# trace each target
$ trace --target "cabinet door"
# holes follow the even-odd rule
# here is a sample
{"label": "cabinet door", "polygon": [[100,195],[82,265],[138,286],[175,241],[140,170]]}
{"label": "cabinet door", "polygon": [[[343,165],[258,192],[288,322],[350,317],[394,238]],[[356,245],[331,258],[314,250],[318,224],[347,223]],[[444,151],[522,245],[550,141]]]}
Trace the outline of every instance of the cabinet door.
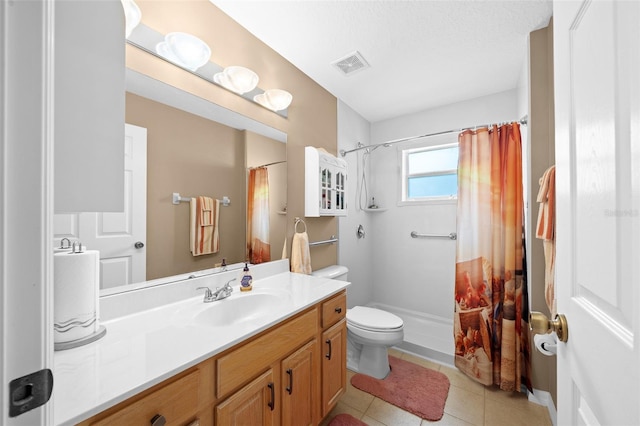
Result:
{"label": "cabinet door", "polygon": [[322,338],[323,349],[322,350],[322,417],[326,416],[336,404],[339,398],[344,392],[346,385],[346,320],[344,319],[327,330],[323,333]]}
{"label": "cabinet door", "polygon": [[282,422],[283,426],[308,426],[317,423],[316,416],[317,408],[318,380],[313,380],[319,375],[317,345],[314,340],[305,345],[297,351],[282,361]]}
{"label": "cabinet door", "polygon": [[198,390],[200,385],[200,372],[197,370],[181,378],[163,386],[135,402],[99,420],[92,419],[80,425],[104,426],[129,424],[134,425],[149,425],[154,418],[161,417],[165,420],[167,425],[176,425],[183,424],[196,416],[199,404]]}
{"label": "cabinet door", "polygon": [[125,93],[125,46],[124,13],[120,1],[55,1],[55,88],[54,105],[55,111],[54,148],[55,166],[54,171],[55,213],[96,212],[122,212],[124,208],[124,152],[122,148],[124,137]]}
{"label": "cabinet door", "polygon": [[275,385],[273,377],[273,370],[270,369],[256,379],[235,393],[216,407],[216,425],[235,426],[258,425],[269,426],[276,424],[276,396]]}
{"label": "cabinet door", "polygon": [[347,199],[346,194],[346,184],[347,186],[346,170],[337,170],[335,174],[335,212],[336,216],[341,216],[346,215],[346,211],[347,207],[346,202]]}

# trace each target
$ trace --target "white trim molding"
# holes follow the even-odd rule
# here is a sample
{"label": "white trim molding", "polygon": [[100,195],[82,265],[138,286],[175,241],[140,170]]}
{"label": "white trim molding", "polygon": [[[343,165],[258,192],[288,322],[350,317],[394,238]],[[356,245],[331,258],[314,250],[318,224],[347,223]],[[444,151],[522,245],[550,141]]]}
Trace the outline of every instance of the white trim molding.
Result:
{"label": "white trim molding", "polygon": [[528,400],[539,405],[546,406],[553,426],[557,426],[557,411],[554,403],[550,393],[549,392],[533,388],[533,393],[529,392],[528,395]]}

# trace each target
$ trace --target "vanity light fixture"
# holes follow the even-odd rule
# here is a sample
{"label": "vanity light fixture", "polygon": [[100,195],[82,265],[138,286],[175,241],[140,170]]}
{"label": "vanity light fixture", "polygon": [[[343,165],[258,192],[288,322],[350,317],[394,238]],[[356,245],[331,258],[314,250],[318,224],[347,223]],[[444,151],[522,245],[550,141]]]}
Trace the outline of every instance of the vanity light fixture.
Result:
{"label": "vanity light fixture", "polygon": [[219,84],[225,88],[241,95],[245,93],[250,92],[256,88],[259,80],[258,75],[253,71],[247,68],[240,66],[228,66],[221,72],[214,74],[213,78],[215,83]]}
{"label": "vanity light fixture", "polygon": [[125,18],[125,32],[126,38],[129,38],[133,30],[140,23],[141,19],[141,11],[137,4],[132,0],[121,0],[122,5],[124,10]]}
{"label": "vanity light fixture", "polygon": [[[257,86],[259,79],[257,73],[245,67],[237,66],[222,67],[211,60],[211,50],[208,45],[198,38],[190,34],[182,32],[174,32],[164,35],[140,22],[132,31],[131,36],[126,39],[127,43],[146,52],[191,72],[194,75],[208,82],[225,89],[249,101],[254,102],[285,118],[289,115],[287,109],[291,102],[293,97],[289,92],[279,89],[272,89],[265,91]],[[121,0],[123,5],[127,2],[133,2],[133,0]]]}
{"label": "vanity light fixture", "polygon": [[254,101],[265,107],[274,111],[278,111],[286,109],[290,105],[292,101],[292,95],[288,92],[284,90],[280,89],[268,89],[264,93],[254,96]]}
{"label": "vanity light fixture", "polygon": [[211,50],[207,44],[199,38],[187,33],[179,32],[173,32],[166,35],[163,42],[156,44],[156,52],[163,57],[168,60],[192,71],[195,71],[202,66],[209,62],[211,55]]}

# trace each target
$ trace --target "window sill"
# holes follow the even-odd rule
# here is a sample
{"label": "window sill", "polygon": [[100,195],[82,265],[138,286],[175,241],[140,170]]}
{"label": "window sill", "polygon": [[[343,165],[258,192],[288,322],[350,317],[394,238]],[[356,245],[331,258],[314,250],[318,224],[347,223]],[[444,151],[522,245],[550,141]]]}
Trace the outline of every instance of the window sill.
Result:
{"label": "window sill", "polygon": [[457,197],[453,198],[446,197],[448,198],[438,198],[421,200],[403,201],[398,201],[397,205],[400,207],[411,206],[420,206],[449,204],[453,204],[453,205],[457,204]]}

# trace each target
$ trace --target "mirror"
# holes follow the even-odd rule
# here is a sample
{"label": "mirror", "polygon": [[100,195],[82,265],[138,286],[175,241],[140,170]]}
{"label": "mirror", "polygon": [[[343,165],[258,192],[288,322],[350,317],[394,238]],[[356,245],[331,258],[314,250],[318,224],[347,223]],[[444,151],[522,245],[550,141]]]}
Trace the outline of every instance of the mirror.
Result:
{"label": "mirror", "polygon": [[[247,255],[246,226],[248,168],[267,165],[269,177],[270,208],[269,212],[271,259],[279,259],[285,238],[286,226],[286,134],[282,132],[136,72],[127,69],[126,122],[146,130],[146,196],[129,196],[125,205],[132,206],[143,199],[146,236],[129,238],[122,251],[100,247],[104,240],[112,244],[118,235],[126,236],[136,220],[127,213],[83,213],[71,215],[56,215],[54,226],[55,234],[54,243],[59,246],[61,238],[79,239],[90,249],[98,249],[101,253],[101,296],[218,272],[224,259],[229,270],[242,267]],[[231,201],[227,207],[220,203],[218,224],[220,248],[217,253],[193,257],[190,251],[189,231],[190,209],[189,202],[172,203],[174,191],[184,198],[201,195],[221,200],[226,196]],[[132,272],[131,266],[135,255],[143,255],[144,271]],[[125,171],[125,185],[135,186],[134,174]],[[128,136],[125,141],[126,158],[134,150]],[[97,229],[87,231],[85,222],[94,223]],[[142,247],[136,249],[136,243],[143,243]]]}

